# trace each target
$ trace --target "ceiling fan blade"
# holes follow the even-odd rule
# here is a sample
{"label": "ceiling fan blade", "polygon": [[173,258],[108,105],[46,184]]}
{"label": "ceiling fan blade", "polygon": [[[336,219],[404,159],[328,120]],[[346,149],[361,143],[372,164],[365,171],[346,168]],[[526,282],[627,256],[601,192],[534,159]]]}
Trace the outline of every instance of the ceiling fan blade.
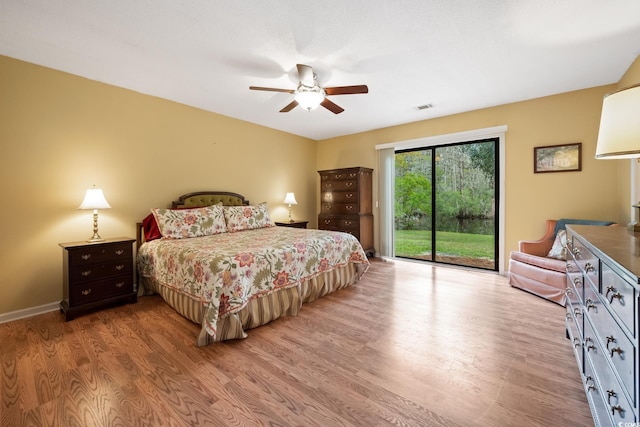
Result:
{"label": "ceiling fan blade", "polygon": [[298,105],[298,102],[294,100],[282,109],[279,111],[282,113],[291,111],[294,108]]}
{"label": "ceiling fan blade", "polygon": [[321,102],[320,106],[321,105],[332,112],[336,114],[339,114],[345,110],[339,106],[328,99],[326,98]]}
{"label": "ceiling fan blade", "polygon": [[353,86],[348,86],[330,87],[324,88],[326,95],[335,95],[356,94],[363,94],[368,93],[368,87],[365,85],[355,85]]}
{"label": "ceiling fan blade", "polygon": [[298,73],[299,75],[300,83],[308,87],[312,87],[315,85],[313,69],[309,66],[302,64],[297,64]]}
{"label": "ceiling fan blade", "polygon": [[296,91],[292,89],[288,89],[270,88],[266,87],[250,86],[249,89],[252,90],[270,91],[277,92],[281,92],[293,94]]}

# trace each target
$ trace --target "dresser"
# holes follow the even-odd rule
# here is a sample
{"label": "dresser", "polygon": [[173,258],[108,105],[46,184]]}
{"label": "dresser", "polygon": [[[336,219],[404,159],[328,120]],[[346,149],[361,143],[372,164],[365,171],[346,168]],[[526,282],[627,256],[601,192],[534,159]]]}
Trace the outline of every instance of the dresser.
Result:
{"label": "dresser", "polygon": [[132,244],[136,239],[128,238],[113,238],[98,242],[89,242],[85,241],[65,243],[59,243],[63,250],[63,299],[60,304],[61,311],[65,313],[65,318],[68,322],[81,313],[87,312],[113,304],[123,302],[136,302],[137,298],[134,282],[134,261]]}
{"label": "dresser", "polygon": [[372,189],[372,169],[361,167],[317,171],[320,175],[321,207],[318,217],[318,228],[322,230],[329,230],[346,232],[352,234],[358,239],[368,256],[373,256],[375,252],[373,240]]}
{"label": "dresser", "polygon": [[633,425],[640,422],[639,403],[639,363],[638,299],[640,288],[640,240],[627,228],[615,227],[567,225],[567,280],[566,331],[574,352],[594,421],[596,426],[608,426]]}

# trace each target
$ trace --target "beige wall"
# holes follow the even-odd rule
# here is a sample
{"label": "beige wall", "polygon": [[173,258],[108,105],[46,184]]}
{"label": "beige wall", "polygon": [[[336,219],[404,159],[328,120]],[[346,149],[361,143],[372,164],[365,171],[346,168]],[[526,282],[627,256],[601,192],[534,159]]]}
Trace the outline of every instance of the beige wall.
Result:
{"label": "beige wall", "polygon": [[[594,156],[603,95],[615,88],[613,85],[588,89],[439,118],[321,141],[318,145],[318,169],[327,169],[335,167],[358,166],[377,168],[375,145],[503,125],[507,125],[506,139],[506,170],[502,171],[506,189],[505,203],[506,207],[505,254],[517,248],[517,241],[523,239],[535,239],[543,235],[546,218],[587,218],[627,222],[628,209],[622,209],[619,200],[622,196],[617,184],[617,161],[595,161]],[[565,143],[582,142],[582,172],[573,172],[533,174],[533,147]],[[374,195],[378,190],[377,182],[374,186]],[[380,245],[376,231],[376,247]],[[376,212],[376,230],[379,226]]]}
{"label": "beige wall", "polygon": [[[621,211],[629,211],[633,210],[630,206],[637,203],[632,194],[631,185],[631,171],[632,167],[636,167],[636,180],[640,179],[640,164],[636,158],[631,160],[606,160],[617,163],[617,183],[616,185],[621,196],[618,201],[618,209]],[[640,56],[638,56],[619,81],[613,90],[618,90],[630,87],[635,85],[640,84]],[[639,221],[637,209],[635,212],[629,214],[631,221],[635,222]],[[636,182],[636,186],[640,186],[640,182]]]}
{"label": "beige wall", "polygon": [[[506,170],[502,171],[506,184],[506,253],[516,248],[518,240],[537,238],[543,233],[545,218],[574,217],[628,221],[629,161],[597,161],[593,158],[603,94],[615,89],[616,85],[599,87],[316,142],[267,128],[0,56],[0,199],[3,203],[0,218],[5,225],[0,244],[0,314],[60,301],[61,297],[62,255],[57,243],[87,239],[91,234],[91,212],[76,210],[87,188],[94,184],[101,186],[113,208],[100,212],[100,232],[103,237],[134,236],[134,224],[142,219],[152,207],[165,206],[179,194],[206,189],[234,191],[246,195],[253,203],[268,202],[273,220],[286,219],[287,209],[281,202],[286,191],[294,191],[299,204],[294,207],[294,217],[308,219],[315,227],[319,204],[318,170],[354,166],[374,167],[374,199],[377,199],[377,155],[374,146],[380,144],[502,125],[506,125]],[[583,143],[583,171],[567,173],[533,174],[533,146],[572,143]],[[640,82],[640,60],[635,61],[618,85]]]}
{"label": "beige wall", "polygon": [[282,202],[287,191],[294,191],[299,204],[293,208],[295,217],[315,219],[315,188],[316,142],[256,125],[0,56],[0,170],[3,232],[0,241],[0,314],[59,301],[62,297],[62,250],[57,243],[87,239],[92,235],[92,212],[77,210],[87,188],[94,184],[102,188],[113,209],[100,211],[100,233],[102,237],[134,236],[135,223],[142,220],[152,207],[164,207],[182,193],[206,189],[234,191],[244,195],[253,203],[267,201],[273,220],[287,219],[287,208]]}

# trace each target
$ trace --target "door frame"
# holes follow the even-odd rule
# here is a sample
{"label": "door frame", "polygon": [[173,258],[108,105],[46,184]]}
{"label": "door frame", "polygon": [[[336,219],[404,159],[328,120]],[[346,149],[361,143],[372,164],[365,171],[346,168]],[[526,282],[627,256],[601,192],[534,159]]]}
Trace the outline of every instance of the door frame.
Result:
{"label": "door frame", "polygon": [[[499,203],[497,207],[499,215],[498,228],[498,273],[506,276],[505,263],[505,181],[504,177],[506,164],[505,147],[506,143],[505,134],[508,128],[506,125],[427,137],[375,145],[376,150],[382,150],[393,149],[397,151],[415,148],[493,138],[498,138],[499,166],[500,175],[498,180],[499,184]],[[393,241],[394,219],[392,215],[385,215],[385,220],[379,223],[381,239]],[[379,193],[393,191],[393,187],[387,188],[389,183],[393,184],[393,177],[384,176],[385,174],[379,174]],[[393,203],[395,198],[383,197],[384,203]],[[394,212],[391,206],[379,206],[387,212]],[[384,168],[387,174],[395,174],[394,169]],[[396,255],[391,253],[385,255],[392,258]]]}

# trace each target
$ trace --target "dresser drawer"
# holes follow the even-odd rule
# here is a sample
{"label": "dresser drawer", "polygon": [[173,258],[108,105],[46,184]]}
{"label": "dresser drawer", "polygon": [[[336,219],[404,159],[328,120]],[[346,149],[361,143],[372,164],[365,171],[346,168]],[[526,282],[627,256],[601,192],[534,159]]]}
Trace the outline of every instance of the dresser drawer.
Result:
{"label": "dresser drawer", "polygon": [[573,239],[571,252],[579,269],[581,270],[586,278],[590,280],[593,285],[598,289],[599,283],[600,268],[599,265],[599,259],[577,239]]}
{"label": "dresser drawer", "polygon": [[584,376],[584,385],[596,426],[604,427],[613,425],[609,410],[605,400],[606,392],[604,392],[596,379],[596,372],[589,357],[586,357],[584,364],[585,373]]}
{"label": "dresser drawer", "polygon": [[354,191],[328,191],[322,193],[321,197],[322,203],[358,203],[358,193]]}
{"label": "dresser drawer", "polygon": [[360,171],[354,170],[335,170],[333,171],[327,171],[321,172],[321,179],[324,181],[356,180]]}
{"label": "dresser drawer", "polygon": [[128,259],[122,259],[120,260],[110,261],[102,263],[96,263],[71,267],[69,271],[69,281],[71,284],[83,281],[90,281],[107,277],[121,275],[125,273],[132,273],[133,269],[132,262]]}
{"label": "dresser drawer", "polygon": [[321,216],[319,222],[319,226],[326,227],[320,229],[331,230],[339,230],[352,231],[354,232],[359,231],[360,224],[360,220],[358,216],[352,218],[338,217],[327,217]]}
{"label": "dresser drawer", "polygon": [[567,273],[566,278],[567,282],[566,287],[566,291],[567,299],[574,305],[581,305],[583,302],[583,295],[584,291],[583,286],[583,276],[581,272],[569,272],[569,264],[567,264]]}
{"label": "dresser drawer", "polygon": [[[589,345],[585,340],[596,337],[599,341],[601,345],[603,353],[603,358],[609,360],[615,368],[634,403],[636,400],[636,393],[634,380],[636,372],[636,364],[637,356],[635,347],[611,315],[602,301],[589,285],[585,287],[585,304],[587,308],[587,314],[584,323],[585,349],[589,354]],[[593,328],[595,332],[588,333],[587,327]]]}
{"label": "dresser drawer", "polygon": [[618,377],[610,365],[607,360],[610,356],[609,351],[602,347],[600,342],[592,338],[597,336],[589,320],[585,320],[585,347],[586,357],[593,366],[595,372],[594,376],[596,379],[608,413],[618,422],[632,422],[636,420],[633,412],[634,405],[629,400],[625,391],[625,387],[619,381]]}
{"label": "dresser drawer", "polygon": [[582,372],[583,356],[583,337],[581,333],[582,327],[582,318],[579,324],[573,314],[573,310],[570,303],[568,303],[565,324],[576,359],[580,372]]}
{"label": "dresser drawer", "polygon": [[358,203],[321,203],[321,213],[328,214],[359,214],[359,207]]}
{"label": "dresser drawer", "polygon": [[99,262],[106,260],[112,260],[121,259],[127,261],[132,259],[132,245],[129,243],[117,243],[115,244],[107,244],[92,246],[90,245],[74,249],[69,251],[69,264],[72,266],[84,265]]}
{"label": "dresser drawer", "polygon": [[604,261],[601,265],[602,288],[601,292],[606,304],[614,311],[632,335],[636,336],[635,320],[634,313],[636,313],[637,296],[634,287],[610,268]]}
{"label": "dresser drawer", "polygon": [[70,286],[69,291],[69,297],[71,305],[79,305],[104,299],[110,297],[133,292],[133,276],[131,274],[126,276],[114,277],[108,279],[86,282]]}
{"label": "dresser drawer", "polygon": [[323,181],[321,184],[321,192],[339,191],[354,190],[358,190],[358,184],[357,180],[350,180],[348,181]]}

